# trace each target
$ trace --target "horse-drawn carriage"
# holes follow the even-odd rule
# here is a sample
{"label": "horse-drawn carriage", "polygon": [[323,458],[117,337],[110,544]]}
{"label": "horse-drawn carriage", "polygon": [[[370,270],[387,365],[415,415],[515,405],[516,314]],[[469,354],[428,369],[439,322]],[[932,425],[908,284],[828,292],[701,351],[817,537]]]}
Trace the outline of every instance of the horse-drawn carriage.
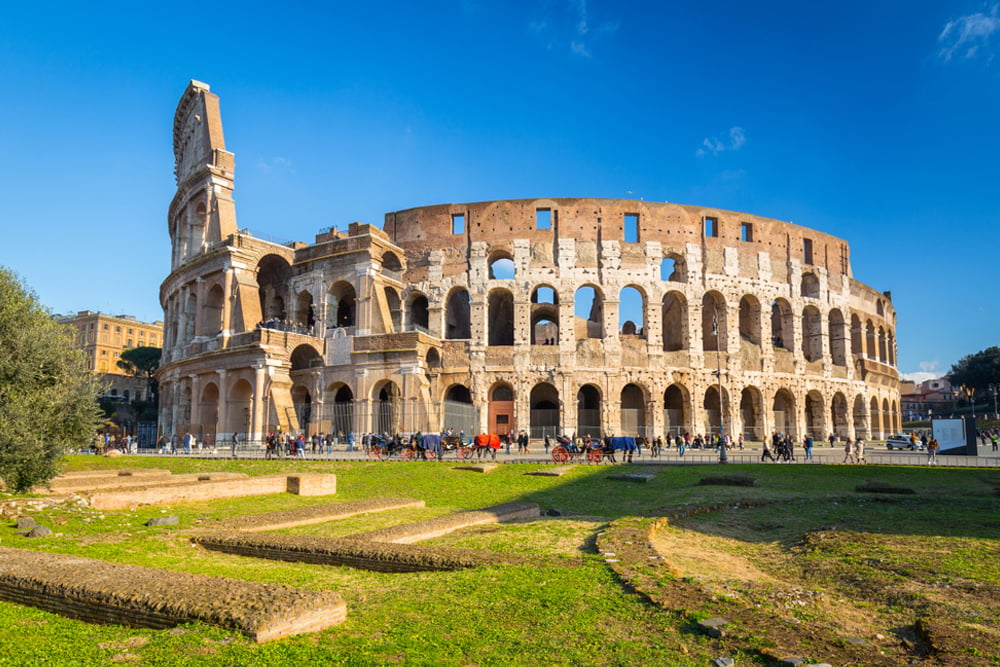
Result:
{"label": "horse-drawn carriage", "polygon": [[581,461],[585,459],[590,463],[601,463],[605,455],[602,444],[598,439],[577,445],[567,436],[556,436],[558,444],[551,451],[551,456],[554,463],[562,464]]}
{"label": "horse-drawn carriage", "polygon": [[464,460],[470,459],[474,456],[478,461],[489,456],[495,461],[497,452],[500,448],[501,444],[499,436],[495,434],[482,433],[477,435],[470,443],[459,442],[457,452],[458,458]]}

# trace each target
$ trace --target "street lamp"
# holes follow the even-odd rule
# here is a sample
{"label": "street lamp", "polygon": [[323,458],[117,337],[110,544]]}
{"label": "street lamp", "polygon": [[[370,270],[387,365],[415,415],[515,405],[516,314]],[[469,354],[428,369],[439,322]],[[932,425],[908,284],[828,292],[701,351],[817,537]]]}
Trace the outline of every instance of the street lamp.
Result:
{"label": "street lamp", "polygon": [[989,393],[993,396],[994,404],[994,417],[996,420],[998,414],[997,403],[997,396],[1000,391],[1000,384],[992,383],[988,385],[988,389]]}
{"label": "street lamp", "polygon": [[972,408],[972,416],[975,421],[975,403],[974,398],[975,392],[975,388],[964,385],[960,385],[960,390],[967,398],[971,402]]}
{"label": "street lamp", "polygon": [[718,304],[713,304],[713,323],[711,333],[715,338],[717,357],[717,368],[715,372],[717,379],[717,387],[720,409],[720,422],[719,463],[728,463],[726,447],[725,434],[724,413],[721,375],[721,347],[719,343],[718,308]]}

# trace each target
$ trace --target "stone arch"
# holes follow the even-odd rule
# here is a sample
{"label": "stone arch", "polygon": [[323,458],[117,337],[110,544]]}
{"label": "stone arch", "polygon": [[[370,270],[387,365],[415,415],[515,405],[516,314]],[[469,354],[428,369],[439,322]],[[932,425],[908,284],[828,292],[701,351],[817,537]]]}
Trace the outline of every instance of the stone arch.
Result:
{"label": "stone arch", "polygon": [[662,281],[686,283],[688,280],[686,262],[683,255],[676,253],[667,253],[661,261],[660,266],[660,277]]}
{"label": "stone arch", "polygon": [[288,282],[291,276],[291,268],[288,262],[282,257],[272,254],[266,254],[258,262],[256,271],[261,313],[263,321],[276,320],[286,320],[288,316],[286,309],[286,299],[288,288]]}
{"label": "stone arch", "polygon": [[760,303],[757,298],[749,294],[745,294],[741,299],[739,305],[739,331],[741,340],[759,346],[761,343],[761,308]]}
{"label": "stone arch", "polygon": [[820,283],[818,277],[813,272],[807,272],[802,274],[800,287],[801,289],[801,296],[807,298],[820,298]]}
{"label": "stone arch", "polygon": [[508,251],[495,251],[490,254],[488,262],[489,278],[499,280],[513,280],[516,276],[515,266],[513,257]]}
{"label": "stone arch", "polygon": [[627,285],[619,291],[619,334],[625,336],[636,336],[642,340],[646,337],[645,317],[646,309],[646,294],[641,288],[635,285]]}
{"label": "stone arch", "polygon": [[796,433],[796,413],[795,400],[793,394],[786,388],[782,387],[775,392],[774,398],[772,404],[772,423],[775,431],[790,436],[795,437]]}
{"label": "stone arch", "polygon": [[392,251],[387,251],[383,253],[381,260],[381,264],[383,271],[391,272],[389,277],[401,278],[401,273],[403,268],[400,259],[396,253]]}
{"label": "stone arch", "polygon": [[644,436],[648,434],[645,405],[646,399],[644,389],[635,383],[629,383],[622,388],[620,398],[620,434],[624,436],[634,436],[639,435]]}
{"label": "stone arch", "polygon": [[871,359],[877,359],[877,348],[876,333],[874,325],[870,319],[867,319],[865,326],[866,335],[865,342],[865,357]]}
{"label": "stone arch", "polygon": [[804,403],[805,433],[812,436],[816,440],[822,439],[827,430],[826,425],[825,406],[823,398],[820,392],[816,390],[811,390],[806,394]]}
{"label": "stone arch", "polygon": [[746,440],[762,441],[765,437],[764,428],[763,395],[759,388],[752,386],[747,386],[741,391],[740,410],[743,426],[743,435]]}
{"label": "stone arch", "polygon": [[213,382],[208,382],[202,389],[199,399],[199,411],[201,424],[197,427],[204,442],[216,441],[219,411],[219,402],[220,396],[218,386]]}
{"label": "stone arch", "polygon": [[446,301],[445,324],[445,339],[471,339],[470,300],[469,292],[464,288],[456,288],[451,291]]}
{"label": "stone arch", "polygon": [[348,328],[356,326],[356,292],[354,287],[351,283],[344,281],[336,281],[329,287],[327,294],[327,327]]}
{"label": "stone arch", "polygon": [[853,409],[853,417],[855,437],[866,439],[870,437],[869,433],[868,422],[869,415],[865,403],[863,396],[859,394],[855,397]]}
{"label": "stone arch", "polygon": [[456,434],[461,433],[469,434],[477,432],[478,428],[477,414],[473,404],[471,391],[465,385],[456,383],[448,387],[444,394],[444,421],[442,428],[453,430]]}
{"label": "stone arch", "polygon": [[794,333],[793,312],[789,303],[784,298],[778,298],[773,301],[771,305],[771,333],[772,343],[775,348],[793,350]]}
{"label": "stone arch", "polygon": [[602,437],[603,433],[602,422],[602,400],[600,388],[593,384],[585,384],[577,391],[577,433],[582,436]]}
{"label": "stone arch", "polygon": [[577,289],[574,295],[574,311],[576,324],[575,339],[603,338],[603,294],[597,286],[590,284],[585,284]]}
{"label": "stone arch", "polygon": [[899,432],[902,430],[901,421],[901,417],[899,405],[895,400],[891,402],[891,407],[893,419],[893,429],[895,432]]}
{"label": "stone arch", "polygon": [[887,358],[888,364],[894,367],[896,366],[896,344],[893,331],[891,328],[887,330],[887,350],[888,356]]}
{"label": "stone arch", "polygon": [[727,390],[723,387],[721,396],[717,385],[711,385],[706,389],[703,401],[704,419],[706,434],[717,434],[722,433],[726,424],[731,424],[728,413],[729,398]]}
{"label": "stone arch", "polygon": [[679,351],[688,349],[688,309],[687,300],[683,292],[673,291],[664,295],[662,305],[663,351]]}
{"label": "stone arch", "polygon": [[383,380],[375,385],[372,390],[373,409],[373,421],[372,428],[374,433],[389,434],[396,434],[401,428],[401,393],[397,384],[390,380]]}
{"label": "stone arch", "polygon": [[886,439],[893,429],[894,421],[892,413],[890,410],[890,404],[887,398],[883,398],[882,403],[881,421],[883,428],[882,437]]}
{"label": "stone arch", "polygon": [[225,432],[237,432],[247,436],[251,428],[253,397],[253,389],[249,381],[243,378],[235,380],[229,390],[225,414],[226,414]]}
{"label": "stone arch", "polygon": [[559,392],[555,386],[547,382],[540,382],[531,389],[529,400],[530,410],[530,438],[542,439],[547,435],[551,437],[560,434],[560,407]]}
{"label": "stone arch", "polygon": [[823,351],[822,317],[818,308],[813,305],[808,305],[803,309],[802,320],[802,351],[806,361],[811,362],[822,359]]}
{"label": "stone arch", "polygon": [[851,352],[855,355],[864,355],[864,330],[860,319],[856,314],[852,314],[851,319]]}
{"label": "stone arch", "polygon": [[323,358],[319,351],[311,345],[307,344],[302,344],[294,348],[290,356],[291,372],[320,368],[323,366]]}
{"label": "stone arch", "polygon": [[880,317],[884,317],[885,312],[884,311],[884,304],[882,299],[878,299],[876,303],[876,312]]}
{"label": "stone arch", "polygon": [[877,397],[872,397],[870,400],[870,418],[871,432],[870,437],[873,439],[882,439],[883,435],[883,426],[880,414],[880,409]]}
{"label": "stone arch", "polygon": [[206,294],[205,302],[202,307],[201,328],[199,335],[208,336],[214,336],[222,332],[225,327],[223,319],[224,315],[225,295],[223,288],[219,283],[214,283],[210,288]]}
{"label": "stone arch", "polygon": [[442,363],[440,354],[437,349],[432,347],[428,349],[425,358],[425,364],[428,372],[434,373],[438,373],[441,371]]}
{"label": "stone arch", "polygon": [[515,393],[513,387],[508,382],[497,382],[489,391],[488,419],[487,428],[488,432],[499,434],[515,434],[518,428],[515,419]]}
{"label": "stone arch", "polygon": [[311,330],[315,323],[315,312],[313,300],[313,295],[307,290],[301,290],[296,298],[296,306],[294,318],[294,323],[298,325],[303,325],[307,327]]}
{"label": "stone arch", "polygon": [[386,323],[386,331],[399,332],[402,328],[402,313],[401,300],[399,294],[395,288],[388,286],[384,286],[384,292],[386,303],[389,313],[390,323]]}
{"label": "stone arch", "polygon": [[882,364],[887,363],[888,358],[887,349],[887,345],[885,329],[880,325],[878,328],[878,359]]}
{"label": "stone arch", "polygon": [[845,439],[850,437],[850,429],[848,417],[848,406],[846,397],[840,392],[836,392],[832,398],[831,407],[831,413],[833,429],[832,431],[838,438]]}
{"label": "stone arch", "polygon": [[663,400],[664,423],[666,433],[679,436],[692,430],[688,411],[689,397],[687,389],[682,385],[675,383],[665,389]]}
{"label": "stone arch", "polygon": [[555,305],[559,305],[559,300],[558,291],[550,285],[544,284],[536,286],[532,291],[530,300],[533,305],[536,304],[542,305],[546,304]]}
{"label": "stone arch", "polygon": [[487,321],[488,331],[488,346],[509,346],[514,344],[514,297],[510,290],[504,289],[495,289],[490,291],[488,298],[488,317]]}
{"label": "stone arch", "polygon": [[704,351],[726,351],[728,338],[726,301],[722,294],[716,291],[710,291],[705,293],[702,300],[702,338]]}
{"label": "stone arch", "polygon": [[326,389],[324,397],[324,417],[320,429],[326,432],[341,437],[354,431],[353,421],[354,413],[354,393],[346,383],[332,383]]}
{"label": "stone arch", "polygon": [[845,329],[845,321],[843,315],[839,309],[832,309],[828,315],[828,332],[831,362],[835,366],[847,366],[847,354],[846,350],[847,336]]}
{"label": "stone arch", "polygon": [[429,303],[427,297],[423,294],[419,292],[413,292],[408,298],[406,310],[408,330],[420,330],[426,332],[429,330]]}
{"label": "stone arch", "polygon": [[313,398],[308,388],[304,384],[296,383],[292,385],[291,394],[291,398],[298,425],[299,432],[307,435],[312,433],[313,417]]}

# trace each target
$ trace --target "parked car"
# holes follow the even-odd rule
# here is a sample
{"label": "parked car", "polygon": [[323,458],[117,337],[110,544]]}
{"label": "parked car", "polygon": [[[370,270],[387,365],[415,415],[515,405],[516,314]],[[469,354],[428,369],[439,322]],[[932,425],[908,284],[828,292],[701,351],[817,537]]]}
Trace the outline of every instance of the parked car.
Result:
{"label": "parked car", "polygon": [[901,433],[897,434],[893,434],[888,437],[886,442],[888,450],[899,449],[899,450],[906,449],[913,450],[917,449],[920,444],[920,441],[912,442],[909,435]]}

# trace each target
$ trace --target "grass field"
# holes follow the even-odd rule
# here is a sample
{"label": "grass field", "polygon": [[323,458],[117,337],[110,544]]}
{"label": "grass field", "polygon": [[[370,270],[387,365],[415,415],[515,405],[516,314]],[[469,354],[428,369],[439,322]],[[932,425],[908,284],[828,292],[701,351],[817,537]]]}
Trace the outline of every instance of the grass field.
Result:
{"label": "grass field", "polygon": [[[411,665],[705,665],[724,655],[741,664],[773,664],[782,653],[833,664],[1000,665],[1000,473],[980,470],[846,466],[731,466],[723,472],[756,477],[755,487],[698,485],[703,477],[720,473],[719,466],[658,467],[653,481],[640,483],[608,479],[623,468],[578,466],[561,478],[524,475],[542,466],[505,465],[488,474],[460,471],[445,463],[333,463],[286,461],[239,462],[78,456],[67,459],[67,469],[167,467],[175,472],[242,471],[252,475],[297,470],[332,472],[338,476],[338,495],[321,499],[284,495],[112,512],[66,503],[27,513],[56,533],[34,541],[15,535],[10,521],[0,534],[3,546],[58,552],[145,566],[335,591],[349,603],[345,625],[260,646],[233,632],[197,624],[162,631],[87,624],[12,604],[0,603],[0,665],[134,665],[406,664]],[[431,540],[433,544],[507,552],[583,557],[583,566],[538,568],[509,566],[437,573],[384,574],[343,568],[259,560],[211,552],[192,545],[189,538],[225,517],[374,497],[408,497],[426,500],[426,507],[288,529],[291,534],[332,537],[514,501],[528,501],[563,514],[534,521],[476,527]],[[618,563],[598,546],[633,516],[643,528],[662,515],[675,517],[649,541],[663,561]],[[697,621],[718,615],[731,622],[723,638],[712,639],[697,628]],[[871,480],[912,494],[858,492],[855,488]],[[179,516],[179,525],[147,529],[145,520],[166,514]]]}

